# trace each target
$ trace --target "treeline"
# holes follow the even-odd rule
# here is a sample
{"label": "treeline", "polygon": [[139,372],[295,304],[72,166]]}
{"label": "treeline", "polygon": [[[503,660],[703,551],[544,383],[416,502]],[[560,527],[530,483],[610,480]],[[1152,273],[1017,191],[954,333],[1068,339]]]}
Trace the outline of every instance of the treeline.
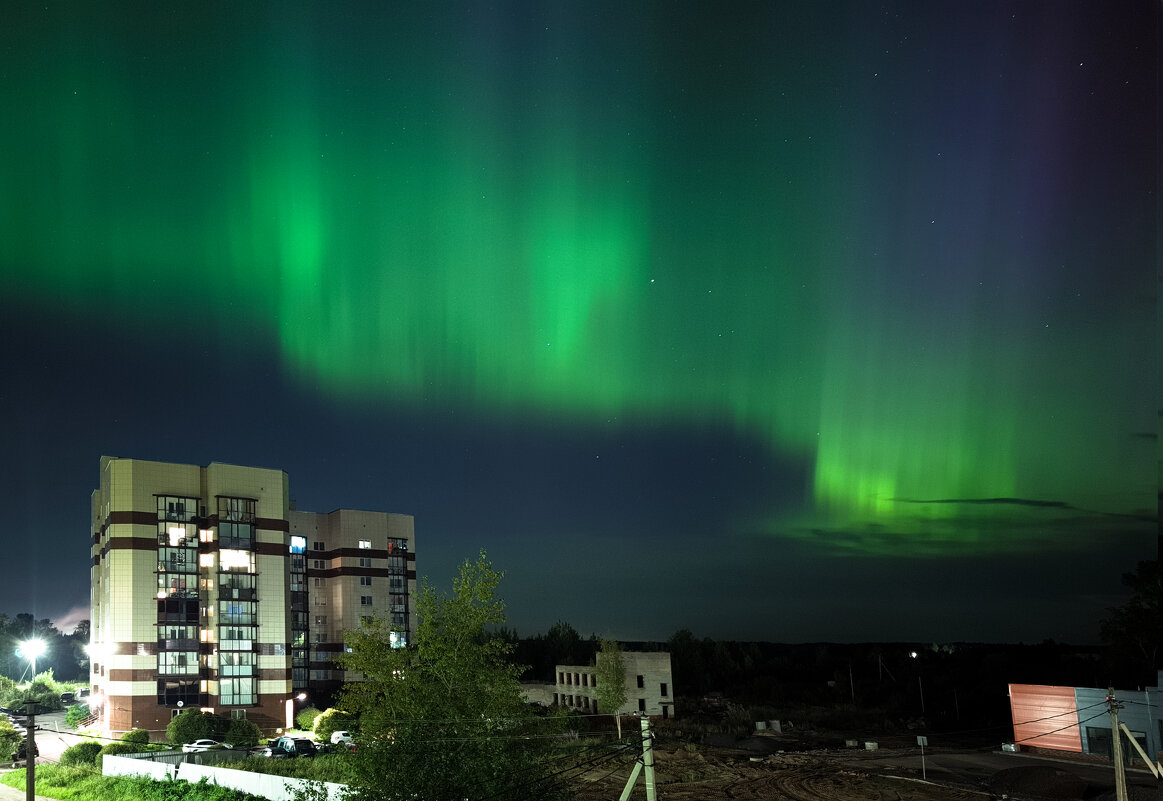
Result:
{"label": "treeline", "polygon": [[[837,644],[833,643],[788,644],[711,640],[681,629],[664,642],[621,642],[624,651],[669,651],[679,715],[714,714],[732,704],[778,711],[850,707],[874,711],[888,726],[923,720],[931,730],[955,730],[1006,723],[1009,719],[1009,683],[1104,687],[1110,684],[1130,690],[1154,679],[1119,670],[1109,659],[1109,648],[1061,644],[1050,640],[1034,645],[964,643],[942,644],[894,643]],[[524,638],[504,629],[497,634],[515,644],[514,659],[527,667],[523,680],[553,682],[557,664],[592,665],[601,642],[596,636],[582,637],[570,624],[558,622],[546,633]]]}
{"label": "treeline", "polygon": [[15,654],[21,643],[31,640],[40,640],[44,645],[44,651],[36,659],[36,670],[38,674],[51,669],[57,681],[87,681],[89,673],[89,660],[85,648],[89,642],[89,621],[83,621],[69,634],[62,633],[47,619],[37,620],[29,613],[21,613],[11,618],[5,614],[0,614],[0,675],[16,681],[26,681],[31,679],[31,659]]}

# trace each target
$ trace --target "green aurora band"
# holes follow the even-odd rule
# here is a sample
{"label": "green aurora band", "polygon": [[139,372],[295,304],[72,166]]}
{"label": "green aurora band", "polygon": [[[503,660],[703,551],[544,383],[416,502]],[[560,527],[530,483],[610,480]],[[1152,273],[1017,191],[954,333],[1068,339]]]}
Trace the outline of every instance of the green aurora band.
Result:
{"label": "green aurora band", "polygon": [[[570,36],[549,34],[519,67],[508,65],[504,42],[478,38],[470,46],[403,53],[384,47],[369,63],[327,43],[338,34],[321,21],[292,18],[231,39],[207,25],[181,37],[94,36],[85,20],[64,24],[48,43],[24,41],[5,56],[4,106],[27,115],[0,130],[2,274],[6,295],[62,313],[98,302],[126,314],[156,308],[150,326],[161,335],[182,324],[240,338],[239,320],[276,336],[286,368],[337,398],[469,404],[498,413],[533,409],[567,422],[661,419],[684,425],[727,425],[813,463],[810,510],[794,519],[776,509],[760,528],[809,539],[847,530],[854,553],[989,551],[1027,548],[993,520],[1013,506],[977,507],[970,527],[941,521],[967,517],[965,505],[918,500],[1030,498],[1064,500],[1075,508],[1122,515],[1147,507],[1154,495],[1152,450],[1129,434],[1153,426],[1154,406],[1136,389],[1153,323],[1141,297],[1088,312],[1070,305],[1086,285],[1041,286],[1035,276],[1069,260],[1074,276],[1098,283],[1107,239],[1062,241],[1073,177],[1067,155],[1013,163],[1001,110],[971,142],[946,137],[954,123],[909,118],[911,144],[896,141],[864,84],[832,65],[800,63],[808,45],[772,59],[770,74],[798,70],[793,81],[746,77],[743,62],[725,66],[727,91],[691,79],[680,93],[665,76],[691,54],[630,46],[602,65]],[[1022,143],[1042,136],[1044,108],[1011,123]],[[1033,202],[1052,210],[1015,228],[1008,220]],[[935,85],[897,89],[903,102],[939,92]],[[193,71],[201,39],[221,54]],[[909,155],[932,140],[957,153]]]}

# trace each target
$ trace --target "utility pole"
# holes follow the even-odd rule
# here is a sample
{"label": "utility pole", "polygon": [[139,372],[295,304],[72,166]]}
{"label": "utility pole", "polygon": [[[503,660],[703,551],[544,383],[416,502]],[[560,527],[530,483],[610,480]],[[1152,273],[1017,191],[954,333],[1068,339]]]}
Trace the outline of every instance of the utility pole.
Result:
{"label": "utility pole", "polygon": [[29,700],[25,704],[28,715],[27,735],[25,745],[26,785],[26,801],[35,801],[35,769],[36,759],[35,730],[36,726],[35,717],[37,709],[37,701]]}
{"label": "utility pole", "polygon": [[644,775],[647,801],[656,801],[656,795],[654,773],[654,763],[652,751],[652,734],[649,719],[644,713],[641,718],[642,746],[642,759],[635,763],[634,767],[621,795],[619,801],[628,801],[630,795],[639,773],[644,771]]}
{"label": "utility pole", "polygon": [[1118,711],[1122,706],[1115,697],[1113,687],[1108,687],[1107,701],[1112,725],[1112,757],[1114,765],[1116,801],[1128,801],[1125,771],[1122,754],[1121,733],[1119,728]]}

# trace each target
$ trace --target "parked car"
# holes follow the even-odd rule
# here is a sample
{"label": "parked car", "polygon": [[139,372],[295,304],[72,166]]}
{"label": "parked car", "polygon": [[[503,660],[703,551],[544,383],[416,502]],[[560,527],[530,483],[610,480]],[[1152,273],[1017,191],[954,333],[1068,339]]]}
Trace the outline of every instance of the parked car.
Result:
{"label": "parked car", "polygon": [[60,695],[60,701],[63,706],[68,706],[77,702],[77,698],[76,693],[72,692],[65,692]]}
{"label": "parked car", "polygon": [[271,743],[269,756],[276,758],[313,757],[318,753],[315,743],[309,739],[294,737],[281,737]]}
{"label": "parked car", "polygon": [[86,688],[81,688],[77,693],[77,699],[82,700],[87,699],[90,695],[90,689]]}
{"label": "parked car", "polygon": [[182,751],[186,753],[200,752],[220,748],[231,749],[231,745],[210,739],[200,739],[190,743],[182,744]]}
{"label": "parked car", "polygon": [[338,731],[334,731],[331,736],[330,739],[331,744],[346,743],[350,743],[354,739],[349,731],[343,730]]}
{"label": "parked car", "polygon": [[[27,750],[28,742],[25,738],[18,747],[16,752],[14,755],[14,761],[19,762],[23,762],[27,761]],[[39,746],[34,744],[33,758],[39,758]]]}

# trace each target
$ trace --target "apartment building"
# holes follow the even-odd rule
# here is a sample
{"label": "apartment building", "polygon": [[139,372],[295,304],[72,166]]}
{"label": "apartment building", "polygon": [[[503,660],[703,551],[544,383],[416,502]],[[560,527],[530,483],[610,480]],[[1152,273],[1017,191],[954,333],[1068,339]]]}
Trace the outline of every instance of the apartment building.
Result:
{"label": "apartment building", "polygon": [[198,708],[250,719],[265,730],[286,726],[297,694],[324,694],[337,688],[344,678],[328,660],[342,649],[343,631],[374,615],[390,617],[398,625],[397,644],[405,645],[414,629],[415,553],[412,517],[341,509],[324,515],[291,510],[288,476],[284,471],[214,463],[205,467],[102,456],[99,488],[92,494],[91,685],[101,711],[101,727],[113,734],[139,727],[160,732],[181,709]]}
{"label": "apartment building", "polygon": [[[619,710],[599,709],[597,686],[596,667],[559,665],[556,669],[557,680],[552,703],[586,714],[644,715],[666,719],[674,717],[674,698],[670,654],[666,652],[622,652],[625,674],[625,702]],[[596,657],[600,661],[604,655],[599,652]]]}

